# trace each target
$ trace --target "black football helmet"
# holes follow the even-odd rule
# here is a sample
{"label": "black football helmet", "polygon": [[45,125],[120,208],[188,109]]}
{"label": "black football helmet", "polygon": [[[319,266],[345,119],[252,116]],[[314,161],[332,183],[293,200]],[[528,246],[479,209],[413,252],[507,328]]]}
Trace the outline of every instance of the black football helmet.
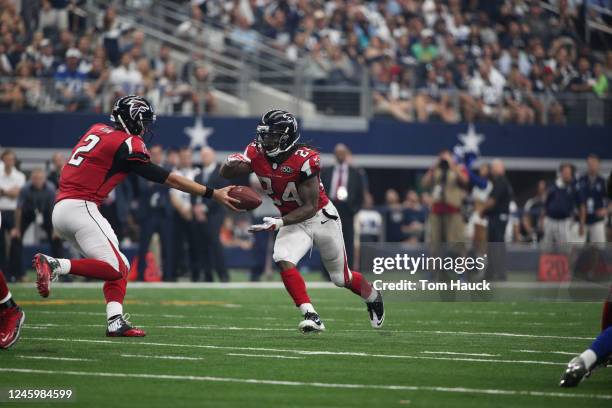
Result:
{"label": "black football helmet", "polygon": [[256,134],[256,144],[268,157],[273,158],[292,149],[296,144],[300,137],[297,121],[293,114],[283,110],[274,109],[269,111],[263,115],[257,127]]}
{"label": "black football helmet", "polygon": [[117,127],[132,135],[142,136],[156,120],[156,116],[152,105],[149,101],[142,97],[134,95],[130,95],[119,98],[114,105],[111,114],[110,120],[116,123]]}

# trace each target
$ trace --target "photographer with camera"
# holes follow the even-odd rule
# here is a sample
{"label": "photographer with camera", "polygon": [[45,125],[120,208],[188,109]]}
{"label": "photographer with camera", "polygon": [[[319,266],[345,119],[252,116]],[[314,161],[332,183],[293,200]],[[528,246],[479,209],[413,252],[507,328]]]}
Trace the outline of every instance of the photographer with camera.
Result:
{"label": "photographer with camera", "polygon": [[465,224],[461,212],[461,206],[466,194],[469,181],[468,174],[464,166],[456,162],[449,150],[443,150],[435,163],[422,178],[422,186],[427,189],[431,189],[433,201],[431,212],[429,216],[427,236],[432,247],[438,247],[440,243],[463,243],[465,239]]}

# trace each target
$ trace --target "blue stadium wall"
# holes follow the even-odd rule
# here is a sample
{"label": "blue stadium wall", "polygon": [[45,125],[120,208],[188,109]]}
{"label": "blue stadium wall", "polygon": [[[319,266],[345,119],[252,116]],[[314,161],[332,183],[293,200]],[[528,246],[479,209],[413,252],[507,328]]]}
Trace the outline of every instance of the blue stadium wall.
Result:
{"label": "blue stadium wall", "polygon": [[[484,137],[479,149],[486,156],[502,157],[583,159],[590,153],[596,152],[605,160],[612,159],[612,127],[560,126],[530,126],[479,124],[474,131]],[[459,142],[458,135],[466,132],[468,127],[464,124],[451,125],[443,124],[405,124],[388,120],[374,120],[369,123],[368,130],[347,132],[316,130],[304,130],[302,140],[312,140],[325,153],[330,153],[337,142],[344,142],[358,155],[388,155],[431,156],[443,149],[452,147]],[[28,113],[0,113],[0,146],[31,148],[70,148],[92,123],[108,121],[108,116],[103,115],[54,113],[50,114]],[[208,144],[220,151],[240,151],[253,139],[257,118],[230,118],[213,117],[204,119],[203,128],[198,131],[207,135]],[[189,145],[196,120],[192,117],[160,117],[156,125],[154,142],[167,146]]]}

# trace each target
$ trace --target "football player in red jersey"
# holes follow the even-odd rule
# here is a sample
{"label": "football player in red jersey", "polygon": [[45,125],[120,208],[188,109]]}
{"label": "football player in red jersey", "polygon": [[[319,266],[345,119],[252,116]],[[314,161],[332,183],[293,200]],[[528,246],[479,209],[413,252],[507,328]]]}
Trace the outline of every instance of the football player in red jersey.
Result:
{"label": "football player in red jersey", "polygon": [[192,194],[215,200],[237,211],[234,205],[239,202],[227,195],[232,186],[216,190],[197,183],[154,164],[150,160],[148,151],[142,138],[156,118],[151,104],[142,97],[130,95],[118,99],[112,110],[111,117],[114,127],[96,123],[82,136],[74,148],[70,158],[61,171],[58,194],[52,216],[53,226],[60,236],[74,245],[86,259],[56,259],[43,254],[36,254],[32,262],[37,272],[37,287],[41,297],[49,296],[51,282],[61,275],[70,274],[103,280],[108,323],[106,336],[139,337],[146,335],[144,331],[131,326],[124,315],[122,306],[126,291],[129,262],[120,251],[117,238],[109,223],[99,212],[98,207],[111,191],[132,172],[152,181]]}
{"label": "football player in red jersey", "polygon": [[365,300],[373,328],[381,328],[384,320],[384,309],[381,293],[373,289],[370,283],[358,272],[350,270],[347,263],[341,224],[337,210],[327,196],[319,179],[320,161],[318,152],[306,145],[298,144],[299,136],[297,121],[291,113],[280,110],[273,110],[264,114],[257,128],[257,136],[255,142],[248,145],[244,153],[230,155],[221,169],[221,176],[231,178],[253,172],[257,175],[265,193],[269,195],[282,214],[282,218],[265,217],[263,224],[251,225],[250,232],[279,231],[275,241],[273,259],[281,270],[281,277],[287,290],[304,317],[298,328],[303,332],[321,332],[326,328],[310,301],[303,279],[296,267],[301,258],[315,245],[320,251],[322,260],[333,282],[340,287],[346,287]]}
{"label": "football player in red jersey", "polygon": [[[25,314],[13,299],[6,282],[4,274],[0,270],[0,349],[7,349],[17,342],[20,336],[21,329],[25,320]],[[0,225],[1,223],[1,216],[0,218]]]}

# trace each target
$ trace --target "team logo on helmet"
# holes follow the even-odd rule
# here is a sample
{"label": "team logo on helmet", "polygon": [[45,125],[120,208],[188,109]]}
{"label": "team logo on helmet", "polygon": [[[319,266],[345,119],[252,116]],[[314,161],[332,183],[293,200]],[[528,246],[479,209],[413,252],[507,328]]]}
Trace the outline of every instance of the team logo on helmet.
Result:
{"label": "team logo on helmet", "polygon": [[150,109],[149,105],[141,99],[137,98],[132,98],[125,102],[130,107],[129,112],[131,118],[136,120],[139,114],[148,112]]}

